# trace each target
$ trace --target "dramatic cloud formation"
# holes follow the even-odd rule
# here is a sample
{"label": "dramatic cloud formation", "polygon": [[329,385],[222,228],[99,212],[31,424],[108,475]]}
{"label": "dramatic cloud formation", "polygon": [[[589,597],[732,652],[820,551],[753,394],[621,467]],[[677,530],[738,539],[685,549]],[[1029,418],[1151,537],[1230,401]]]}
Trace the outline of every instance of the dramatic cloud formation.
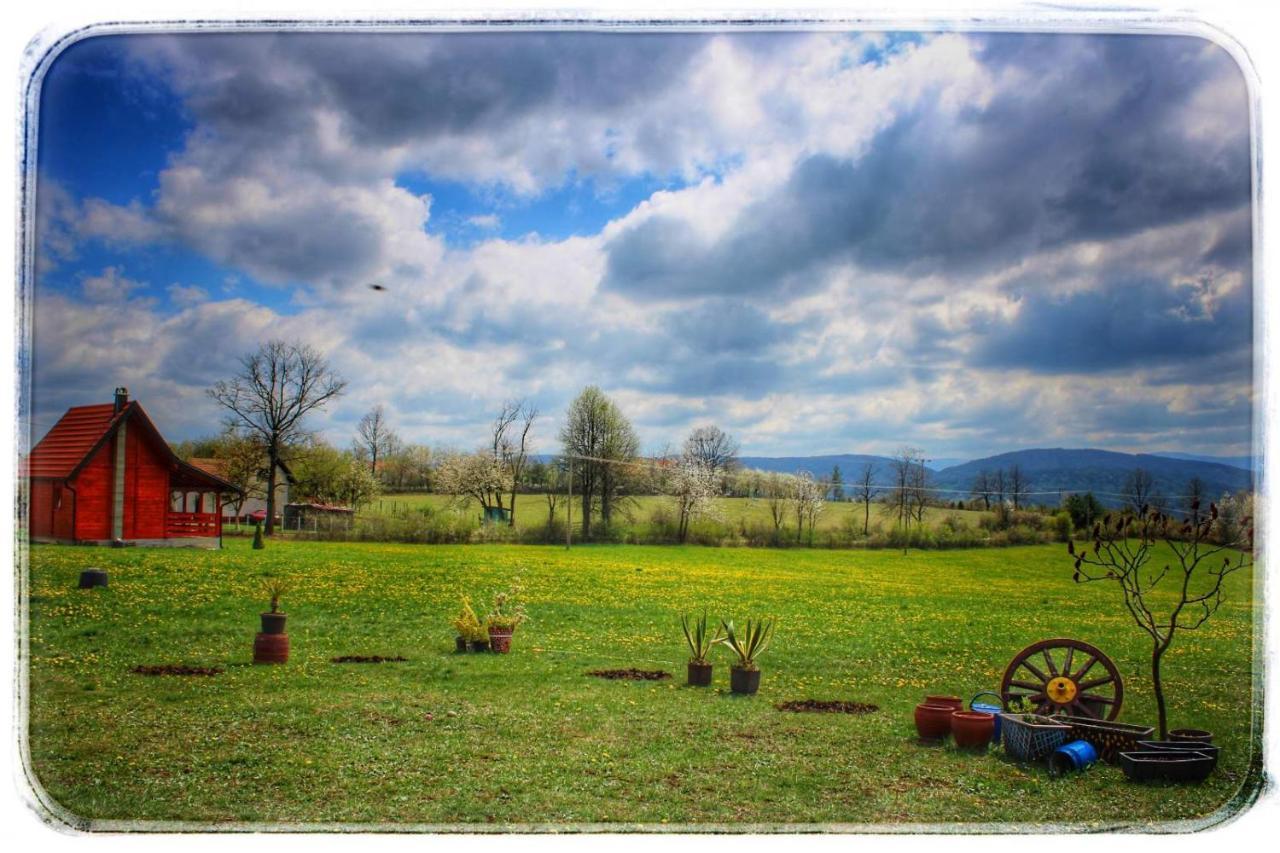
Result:
{"label": "dramatic cloud formation", "polygon": [[1149,36],[784,33],[532,33],[110,36],[71,47],[50,72],[55,129],[96,121],[77,99],[110,98],[138,136],[114,143],[151,164],[132,179],[77,165],[70,131],[42,138],[33,380],[37,436],[63,409],[128,383],[175,437],[213,431],[220,415],[201,392],[267,336],[297,337],[315,343],[351,381],[351,391],[321,427],[343,444],[363,410],[382,402],[408,439],[471,446],[502,398],[528,396],[549,415],[540,432],[548,449],[562,408],[584,384],[599,383],[625,407],[651,449],[676,441],[693,424],[715,421],[738,435],[749,453],[887,452],[908,441],[938,456],[971,456],[1046,443],[1233,454],[1250,453],[1253,278],[1249,99],[1241,73],[1225,50],[1198,38]]}

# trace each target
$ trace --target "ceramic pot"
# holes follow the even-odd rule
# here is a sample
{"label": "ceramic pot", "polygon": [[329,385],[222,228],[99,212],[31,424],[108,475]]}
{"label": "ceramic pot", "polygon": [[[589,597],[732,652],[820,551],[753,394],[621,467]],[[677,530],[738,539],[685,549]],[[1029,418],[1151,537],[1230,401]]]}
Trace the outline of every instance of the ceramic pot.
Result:
{"label": "ceramic pot", "polygon": [[951,715],[951,731],[957,747],[985,750],[992,739],[994,734],[995,720],[992,714],[983,712],[965,711],[954,711]]}
{"label": "ceramic pot", "polygon": [[949,707],[956,711],[963,710],[962,700],[958,696],[942,695],[927,695],[923,701],[924,704],[937,705]]}
{"label": "ceramic pot", "polygon": [[919,737],[925,740],[943,740],[951,733],[951,719],[954,709],[949,706],[930,704],[926,702],[915,706],[914,718]]}

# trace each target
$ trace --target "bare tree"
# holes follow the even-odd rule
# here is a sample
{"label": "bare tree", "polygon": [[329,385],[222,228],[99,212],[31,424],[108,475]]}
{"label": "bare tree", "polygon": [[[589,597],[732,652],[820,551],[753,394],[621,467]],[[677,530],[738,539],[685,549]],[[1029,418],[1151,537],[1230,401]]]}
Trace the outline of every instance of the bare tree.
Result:
{"label": "bare tree", "polygon": [[306,436],[304,421],[307,415],[322,408],[344,391],[347,382],[333,372],[319,352],[302,343],[274,340],[263,344],[256,352],[240,358],[241,372],[229,381],[218,381],[207,393],[228,411],[230,424],[240,427],[261,438],[268,457],[267,488],[267,511],[264,533],[269,536],[274,529],[276,479],[279,463],[289,447]]}
{"label": "bare tree", "polygon": [[981,498],[983,502],[985,510],[990,510],[991,500],[993,493],[992,476],[990,471],[986,469],[981,469],[976,476],[971,489],[971,494],[976,498]]}
{"label": "bare tree", "polygon": [[1006,477],[1003,469],[997,469],[991,476],[989,483],[992,493],[996,500],[998,505],[1003,506],[1006,498]]}
{"label": "bare tree", "polygon": [[1157,500],[1154,491],[1154,479],[1148,471],[1142,468],[1135,468],[1127,477],[1123,490],[1127,504],[1137,515],[1143,515]]}
{"label": "bare tree", "polygon": [[492,433],[493,455],[507,468],[510,481],[510,507],[508,517],[509,525],[514,527],[516,520],[516,496],[521,485],[530,447],[531,429],[538,416],[538,409],[523,400],[505,402],[493,424]]}
{"label": "bare tree", "polygon": [[387,421],[383,404],[377,404],[367,413],[362,418],[358,425],[356,444],[358,448],[369,460],[371,474],[377,477],[379,459],[390,455],[399,447],[399,439]]}
{"label": "bare tree", "polygon": [[923,451],[910,447],[903,447],[898,450],[892,461],[892,470],[894,481],[894,487],[891,498],[896,509],[899,525],[904,528],[909,526],[911,521],[921,522],[927,502],[927,470],[924,464]]}
{"label": "bare tree", "polygon": [[682,453],[683,458],[696,460],[705,467],[714,475],[721,476],[734,470],[738,464],[739,443],[716,425],[696,427],[685,440]]}
{"label": "bare tree", "polygon": [[1021,470],[1019,465],[1015,464],[1009,468],[1007,476],[1007,486],[1011,496],[1014,510],[1020,509],[1021,496],[1025,494],[1029,487],[1026,479]]}
{"label": "bare tree", "polygon": [[[1238,539],[1222,544],[1212,543],[1209,538],[1219,514],[1217,506],[1209,504],[1208,516],[1195,523],[1188,519],[1179,524],[1159,511],[1149,510],[1136,516],[1109,515],[1093,527],[1093,548],[1077,552],[1074,542],[1068,542],[1068,553],[1075,558],[1075,582],[1113,581],[1119,587],[1124,605],[1137,626],[1152,640],[1151,668],[1161,740],[1168,737],[1167,715],[1160,664],[1179,631],[1197,630],[1220,608],[1224,598],[1224,583],[1227,577],[1252,563],[1253,530],[1249,517],[1243,517]],[[1151,565],[1158,539],[1173,553],[1178,568],[1167,564],[1157,571]],[[1191,511],[1199,513],[1199,503]],[[1171,583],[1160,586],[1167,577]]]}
{"label": "bare tree", "polygon": [[1185,488],[1185,494],[1183,498],[1183,505],[1193,524],[1198,524],[1200,520],[1200,507],[1204,505],[1204,501],[1206,497],[1206,488],[1204,483],[1199,477],[1193,476],[1188,482]]}
{"label": "bare tree", "polygon": [[874,492],[873,484],[875,472],[875,467],[873,463],[865,463],[855,485],[854,495],[864,506],[864,525],[863,536],[869,535],[869,520],[870,506]]}

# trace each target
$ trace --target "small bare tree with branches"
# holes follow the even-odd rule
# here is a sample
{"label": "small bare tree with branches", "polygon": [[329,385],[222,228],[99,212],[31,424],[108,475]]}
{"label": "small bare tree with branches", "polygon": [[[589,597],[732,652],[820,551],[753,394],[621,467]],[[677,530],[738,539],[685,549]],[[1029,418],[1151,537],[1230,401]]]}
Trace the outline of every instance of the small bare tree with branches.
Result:
{"label": "small bare tree with branches", "polygon": [[[1114,581],[1120,589],[1127,612],[1152,641],[1151,669],[1161,740],[1167,737],[1167,714],[1161,674],[1161,661],[1179,631],[1193,631],[1204,625],[1223,603],[1225,579],[1235,572],[1252,565],[1252,527],[1247,517],[1236,540],[1219,545],[1209,540],[1219,513],[1214,503],[1209,505],[1208,515],[1196,522],[1189,519],[1180,523],[1144,504],[1137,515],[1110,514],[1093,526],[1093,548],[1077,552],[1074,542],[1068,541],[1068,553],[1075,558],[1075,582]],[[1152,562],[1158,541],[1163,541],[1178,563],[1175,570],[1168,563],[1156,571]],[[1167,577],[1174,588],[1173,596],[1157,589]],[[1199,518],[1199,503],[1192,505],[1193,518]]]}
{"label": "small bare tree with branches", "polygon": [[863,536],[869,535],[869,522],[870,506],[874,491],[875,463],[865,463],[854,485],[853,496],[864,505],[864,523]]}

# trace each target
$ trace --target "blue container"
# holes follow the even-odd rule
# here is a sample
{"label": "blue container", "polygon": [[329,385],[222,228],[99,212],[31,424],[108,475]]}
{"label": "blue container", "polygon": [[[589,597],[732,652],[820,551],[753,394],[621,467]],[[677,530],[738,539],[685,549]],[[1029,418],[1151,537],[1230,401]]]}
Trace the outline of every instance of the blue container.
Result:
{"label": "blue container", "polygon": [[[992,692],[980,692],[973,697],[970,702],[970,710],[992,714],[994,719],[993,743],[1000,743],[1001,721],[1000,715],[1004,710],[1000,695]],[[979,703],[978,699],[984,696],[994,697],[1000,704]]]}
{"label": "blue container", "polygon": [[1051,776],[1060,776],[1075,771],[1080,771],[1093,764],[1098,760],[1098,753],[1094,746],[1087,741],[1077,740],[1066,744],[1060,747],[1051,754],[1049,761],[1049,771]]}

